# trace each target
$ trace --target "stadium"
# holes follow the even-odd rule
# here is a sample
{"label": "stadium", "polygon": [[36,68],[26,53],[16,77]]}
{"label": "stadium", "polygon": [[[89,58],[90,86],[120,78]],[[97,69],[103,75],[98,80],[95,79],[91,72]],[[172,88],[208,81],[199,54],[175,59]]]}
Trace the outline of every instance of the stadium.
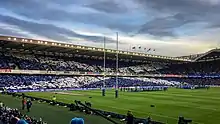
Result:
{"label": "stadium", "polygon": [[[54,42],[36,39],[31,39],[9,36],[0,36],[0,86],[1,90],[0,101],[11,108],[18,108],[19,113],[25,115],[32,117],[34,123],[34,117],[38,120],[42,120],[50,124],[69,123],[72,117],[77,117],[84,118],[86,124],[109,124],[114,123],[118,124],[125,123],[124,119],[128,111],[132,112],[135,119],[135,124],[159,124],[164,123],[173,124],[178,123],[180,117],[184,117],[186,121],[196,124],[216,124],[219,122],[220,108],[219,110],[220,99],[219,84],[220,86],[219,73],[220,53],[219,49],[214,49],[195,56],[171,57],[141,53],[124,51],[68,44]],[[31,100],[33,105],[30,112],[21,109],[21,103],[23,97]],[[4,110],[7,111],[18,111],[16,110]]]}

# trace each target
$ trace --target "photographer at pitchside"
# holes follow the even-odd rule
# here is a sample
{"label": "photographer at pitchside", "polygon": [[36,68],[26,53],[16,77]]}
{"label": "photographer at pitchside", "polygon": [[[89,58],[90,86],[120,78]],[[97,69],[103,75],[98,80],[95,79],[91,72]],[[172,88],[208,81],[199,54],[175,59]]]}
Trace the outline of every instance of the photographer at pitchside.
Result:
{"label": "photographer at pitchside", "polygon": [[127,114],[126,118],[121,120],[122,121],[126,121],[126,124],[134,124],[134,117],[131,111],[128,111]]}

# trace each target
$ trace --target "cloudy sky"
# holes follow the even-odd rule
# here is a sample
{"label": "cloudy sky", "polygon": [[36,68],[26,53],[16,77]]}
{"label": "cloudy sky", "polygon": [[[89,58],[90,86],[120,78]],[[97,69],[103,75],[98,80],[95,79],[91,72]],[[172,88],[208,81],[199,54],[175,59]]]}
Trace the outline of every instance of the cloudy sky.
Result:
{"label": "cloudy sky", "polygon": [[[116,48],[116,32],[119,32],[119,48],[123,50],[131,50],[131,46],[156,49],[156,51],[151,51],[148,53],[171,56],[177,56],[193,54],[205,52],[220,45],[220,0],[0,0],[0,35],[11,35],[32,38],[41,39],[64,42],[76,44],[103,47],[103,37],[106,36],[107,47],[114,49]],[[145,52],[143,49],[135,51]]]}

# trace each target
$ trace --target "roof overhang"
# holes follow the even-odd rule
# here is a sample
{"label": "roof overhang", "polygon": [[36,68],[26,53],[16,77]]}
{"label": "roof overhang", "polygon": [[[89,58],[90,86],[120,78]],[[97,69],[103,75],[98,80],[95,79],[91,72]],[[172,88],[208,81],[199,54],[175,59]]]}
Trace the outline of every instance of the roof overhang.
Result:
{"label": "roof overhang", "polygon": [[133,52],[125,51],[119,51],[111,49],[108,49],[93,47],[76,45],[56,42],[41,40],[31,39],[18,37],[8,36],[0,36],[0,45],[2,50],[18,50],[27,52],[29,51],[40,52],[44,52],[61,54],[76,55],[80,55],[94,57],[103,57],[105,50],[106,56],[106,58],[112,59],[116,58],[115,56],[118,52],[120,60],[121,59],[126,59],[144,61],[155,61],[174,62],[189,62],[192,60],[164,56],[154,55],[142,53]]}
{"label": "roof overhang", "polygon": [[198,62],[207,61],[219,60],[220,58],[220,49],[215,49],[211,50],[200,56],[195,59],[194,62]]}

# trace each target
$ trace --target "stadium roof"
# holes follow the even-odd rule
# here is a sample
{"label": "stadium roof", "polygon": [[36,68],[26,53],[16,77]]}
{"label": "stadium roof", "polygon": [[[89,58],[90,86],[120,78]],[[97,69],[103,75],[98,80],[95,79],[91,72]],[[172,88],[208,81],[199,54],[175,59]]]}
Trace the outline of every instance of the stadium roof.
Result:
{"label": "stadium roof", "polygon": [[[71,44],[61,43],[49,41],[32,39],[18,37],[8,36],[0,36],[0,49],[17,50],[26,51],[45,52],[61,54],[70,54],[75,55],[75,54],[79,55],[97,57],[103,57],[104,48],[91,47]],[[124,51],[118,51],[120,59],[124,59],[141,60],[141,61],[146,60],[156,60],[161,61],[159,60],[166,61],[187,61],[185,62],[192,61],[189,59],[179,58],[175,57],[171,57],[156,55],[147,54],[143,53],[132,52]],[[106,50],[106,57],[113,58],[115,58],[115,54],[117,53],[117,50],[107,49]]]}
{"label": "stadium roof", "polygon": [[220,59],[220,49],[214,49],[212,50],[211,50],[196,58],[194,61],[211,61]]}

